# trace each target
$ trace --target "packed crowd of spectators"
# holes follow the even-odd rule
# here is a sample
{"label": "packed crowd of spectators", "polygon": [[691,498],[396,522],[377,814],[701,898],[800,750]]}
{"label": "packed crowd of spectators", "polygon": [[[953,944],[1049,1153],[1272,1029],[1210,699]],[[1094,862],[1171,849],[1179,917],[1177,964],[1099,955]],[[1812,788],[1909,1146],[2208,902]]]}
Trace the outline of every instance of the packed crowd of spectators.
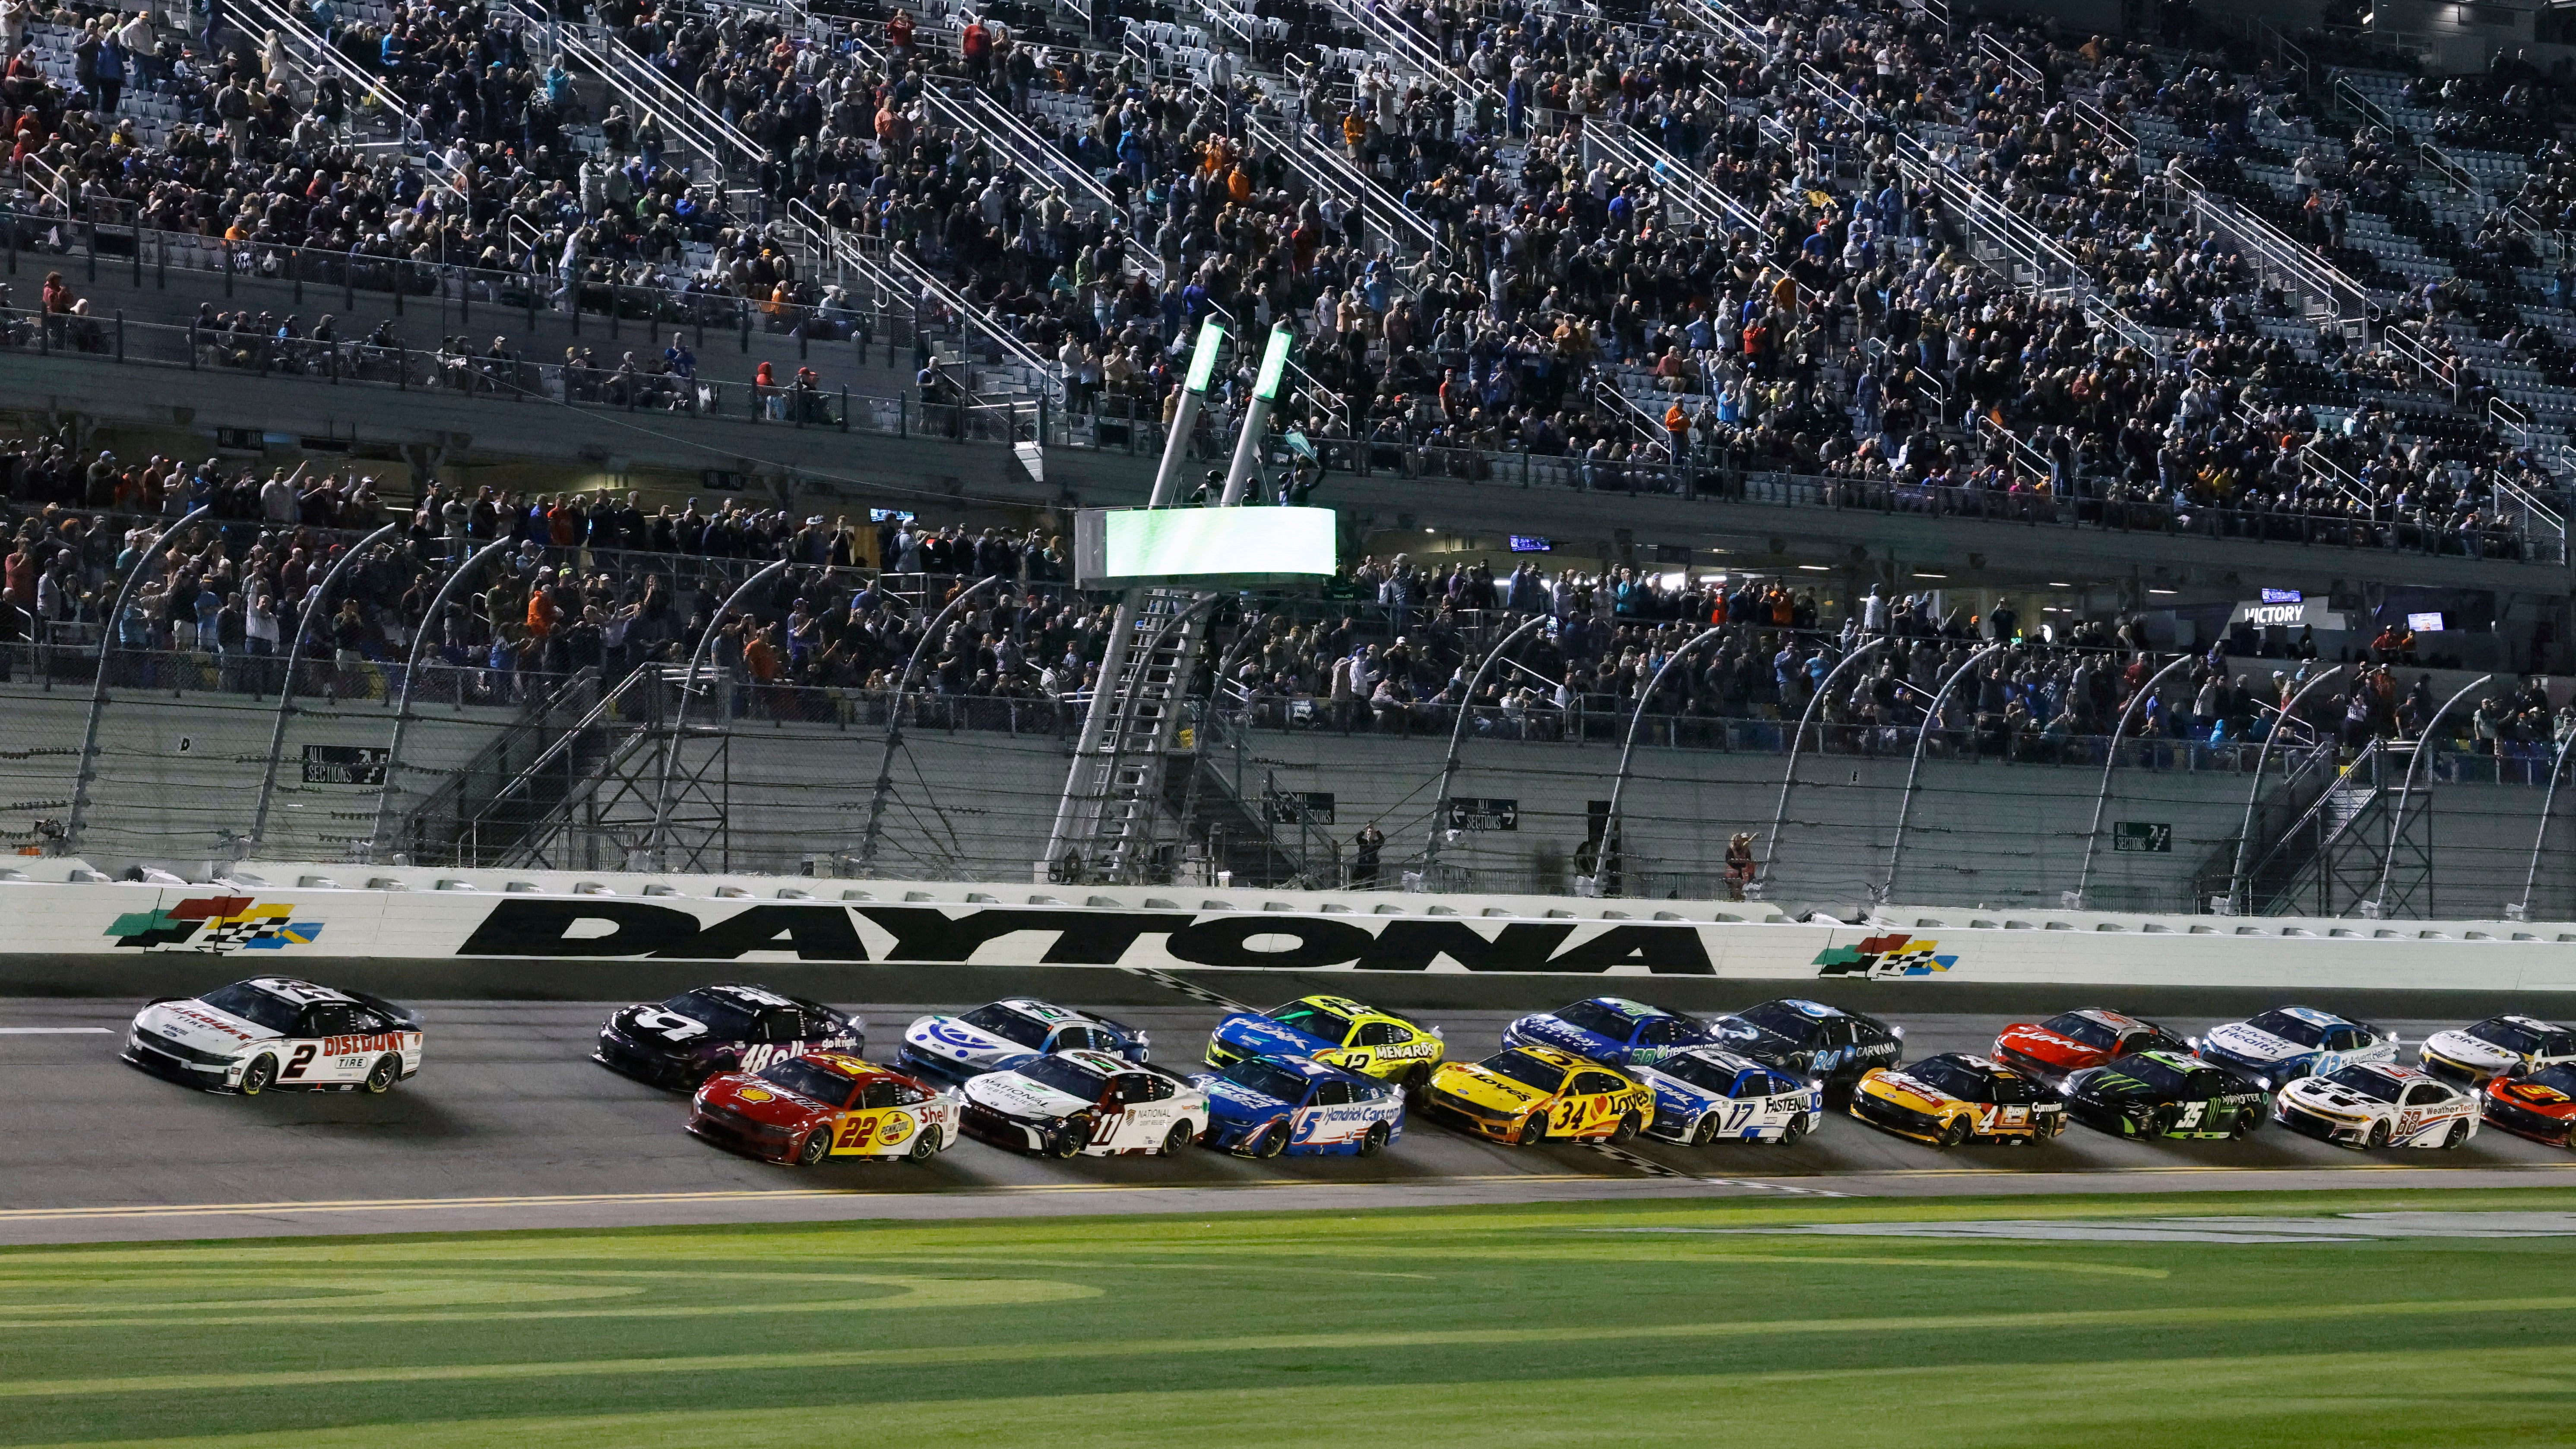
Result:
{"label": "packed crowd of spectators", "polygon": [[[841,17],[611,1],[594,18],[668,82],[659,102],[575,81],[530,9],[396,5],[383,25],[322,7],[307,16],[338,58],[237,32],[213,53],[142,27],[134,86],[177,97],[182,123],[148,145],[101,83],[70,92],[29,66],[18,76],[17,151],[71,194],[132,209],[149,225],[273,247],[489,269],[563,307],[612,284],[758,309],[772,326],[840,337],[877,327],[879,306],[925,317],[964,309],[1062,379],[1073,410],[1167,416],[1197,321],[1222,314],[1244,335],[1286,321],[1302,339],[1283,422],[1377,459],[1474,478],[1508,453],[1577,460],[1576,486],[1720,490],[1749,473],[1817,475],[1884,502],[2490,555],[2522,550],[2520,493],[2555,488],[2539,458],[2486,426],[2487,383],[2449,337],[2496,314],[2468,281],[2409,290],[2402,349],[2316,328],[2226,240],[2176,227],[2120,122],[2160,116],[2206,137],[2173,165],[2218,185],[2279,138],[2255,122],[2315,109],[2273,69],[2096,40],[2075,48],[2000,22],[1953,38],[1928,11],[1887,0],[1748,6],[1759,44],[1722,33],[1690,4],[1579,14],[1530,7],[1264,5],[1255,45],[1178,63],[1155,42],[1128,42],[1107,5],[1092,37],[969,11]],[[2094,303],[2024,291],[1972,261],[1958,219],[1892,151],[1894,126],[2061,245],[2089,274]],[[2344,231],[2355,208],[2418,226],[2426,179],[2368,127],[2299,155],[2309,197],[2291,226],[2329,258],[2368,271]],[[954,291],[856,299],[832,286],[801,216]],[[2445,114],[2556,115],[2558,87],[2506,67],[2426,89]],[[598,398],[670,401],[650,348],[632,378],[576,358]],[[2543,328],[2515,327],[2507,352],[2576,380],[2576,360]],[[351,145],[390,97],[417,161]],[[1883,119],[1870,126],[1801,88],[1821,72]],[[977,93],[1062,163],[1036,174]],[[761,157],[696,155],[678,136],[722,129]],[[1246,364],[1206,423],[1221,438],[1250,379]],[[2479,241],[2528,260],[2507,229]]]}

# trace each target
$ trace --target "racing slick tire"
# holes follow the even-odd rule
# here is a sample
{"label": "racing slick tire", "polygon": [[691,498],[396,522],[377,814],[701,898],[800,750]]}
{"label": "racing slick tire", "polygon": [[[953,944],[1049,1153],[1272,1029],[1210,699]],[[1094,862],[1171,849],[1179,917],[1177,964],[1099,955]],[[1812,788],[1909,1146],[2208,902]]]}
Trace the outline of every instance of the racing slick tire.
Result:
{"label": "racing slick tire", "polygon": [[389,1053],[380,1057],[373,1065],[361,1084],[361,1089],[367,1093],[380,1095],[388,1091],[399,1080],[401,1062],[397,1055]]}
{"label": "racing slick tire", "polygon": [[1624,1144],[1634,1139],[1643,1128],[1636,1113],[1632,1111],[1623,1115],[1606,1140],[1615,1145]]}
{"label": "racing slick tire", "polygon": [[2247,1110],[2240,1113],[2230,1132],[2231,1140],[2243,1141],[2252,1137],[2264,1121],[2264,1114],[2258,1111]]}
{"label": "racing slick tire", "polygon": [[1971,1134],[1971,1123],[1965,1115],[1952,1118],[1935,1145],[1945,1150],[1963,1145]]}
{"label": "racing slick tire", "polygon": [[1689,1146],[1707,1148],[1713,1141],[1720,1124],[1716,1113],[1712,1111],[1702,1115],[1695,1125],[1689,1139]]}
{"label": "racing slick tire", "polygon": [[1174,1124],[1165,1138],[1159,1154],[1166,1157],[1177,1156],[1194,1142],[1197,1134],[1186,1119]]}
{"label": "racing slick tire", "polygon": [[1547,1119],[1545,1112],[1533,1112],[1524,1122],[1514,1141],[1515,1147],[1530,1147],[1538,1144],[1546,1137]]}
{"label": "racing slick tire", "polygon": [[2389,1128],[2385,1121],[2374,1122],[2368,1133],[2365,1146],[2373,1149],[2387,1147],[2389,1139]]}
{"label": "racing slick tire", "polygon": [[278,1065],[274,1056],[263,1055],[254,1059],[245,1070],[237,1089],[239,1094],[247,1097],[259,1095],[277,1079]]}
{"label": "racing slick tire", "polygon": [[1429,1086],[1434,1071],[1430,1063],[1418,1063],[1402,1075],[1400,1084],[1408,1093],[1417,1095]]}
{"label": "racing slick tire", "polygon": [[1365,1157],[1377,1156],[1386,1147],[1389,1137],[1389,1132],[1385,1122],[1371,1124],[1358,1146],[1358,1155]]}
{"label": "racing slick tire", "polygon": [[1271,1125],[1252,1145],[1247,1155],[1254,1158],[1266,1160],[1280,1156],[1284,1152],[1290,1133],[1286,1122],[1278,1122]]}
{"label": "racing slick tire", "polygon": [[793,1164],[799,1167],[812,1167],[822,1162],[829,1153],[833,1137],[832,1129],[825,1127],[811,1132],[803,1139],[793,1157]]}
{"label": "racing slick tire", "polygon": [[924,1127],[915,1138],[906,1156],[907,1161],[918,1164],[926,1164],[936,1156],[942,1143],[941,1130],[935,1126]]}
{"label": "racing slick tire", "polygon": [[1803,1113],[1792,1118],[1783,1130],[1782,1134],[1776,1141],[1776,1145],[1783,1147],[1795,1146],[1809,1131]]}
{"label": "racing slick tire", "polygon": [[2152,1140],[2165,1138],[2171,1132],[2176,1116],[2170,1109],[2160,1109],[2149,1110],[2140,1125],[2140,1138]]}
{"label": "racing slick tire", "polygon": [[2471,1128],[2469,1122],[2464,1118],[2454,1123],[2441,1145],[2444,1150],[2455,1150],[2464,1146],[2468,1139]]}
{"label": "racing slick tire", "polygon": [[1071,1159],[1079,1155],[1083,1147],[1088,1144],[1095,1129],[1093,1119],[1087,1114],[1076,1114],[1065,1121],[1047,1147],[1047,1154],[1058,1159]]}

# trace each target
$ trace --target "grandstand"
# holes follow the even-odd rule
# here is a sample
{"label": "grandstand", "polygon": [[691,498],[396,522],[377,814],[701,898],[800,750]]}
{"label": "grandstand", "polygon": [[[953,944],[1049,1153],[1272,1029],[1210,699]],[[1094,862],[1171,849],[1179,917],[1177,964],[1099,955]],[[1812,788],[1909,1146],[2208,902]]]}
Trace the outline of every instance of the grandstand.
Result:
{"label": "grandstand", "polygon": [[[2576,909],[2546,821],[2576,721],[2566,580],[2576,362],[2566,86],[2525,57],[2469,64],[2365,31],[2094,33],[2067,20],[1909,4],[1415,5],[1269,0],[898,10],[866,4],[335,5],[252,0],[213,38],[54,10],[21,36],[0,369],[22,402],[9,455],[3,831],[22,848],[197,872],[240,854],[483,864],[1352,885],[1360,824],[1389,837],[1371,885],[1699,896],[1724,892],[1728,837],[1750,831],[1769,899],[2429,914],[2433,903]],[[1069,854],[1045,832],[1083,716],[1144,686],[1101,674],[1113,616],[1066,577],[1064,505],[1142,501],[1202,321],[1238,337],[1183,452],[1220,461],[1249,406],[1252,337],[1284,323],[1299,339],[1256,493],[1335,506],[1350,566],[1321,599],[1219,599],[1168,679],[1135,848]],[[345,549],[364,555],[335,593],[317,577]],[[381,777],[342,767],[402,735]]]}

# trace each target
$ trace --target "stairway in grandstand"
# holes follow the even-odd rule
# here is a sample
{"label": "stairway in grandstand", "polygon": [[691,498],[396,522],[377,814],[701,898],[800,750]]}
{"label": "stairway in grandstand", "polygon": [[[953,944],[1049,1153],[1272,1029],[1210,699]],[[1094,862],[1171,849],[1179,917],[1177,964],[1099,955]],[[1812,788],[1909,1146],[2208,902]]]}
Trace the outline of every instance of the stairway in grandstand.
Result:
{"label": "stairway in grandstand", "polygon": [[[2364,903],[2380,901],[2383,864],[2388,863],[2388,890],[2401,898],[2411,893],[2423,871],[2409,866],[2408,843],[2429,844],[2428,782],[2418,781],[2411,792],[2404,783],[2414,754],[2413,742],[2374,740],[2345,765],[2301,817],[2275,841],[2249,874],[2248,897],[2257,915],[2343,916],[2359,913]],[[2401,832],[2392,864],[2391,831]]]}

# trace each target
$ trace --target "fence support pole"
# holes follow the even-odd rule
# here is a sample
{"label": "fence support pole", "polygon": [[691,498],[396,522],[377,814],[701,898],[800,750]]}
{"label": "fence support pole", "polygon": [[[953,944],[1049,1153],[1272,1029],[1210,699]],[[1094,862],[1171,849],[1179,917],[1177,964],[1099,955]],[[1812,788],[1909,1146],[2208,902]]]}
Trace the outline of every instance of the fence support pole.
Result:
{"label": "fence support pole", "polygon": [[2571,734],[2568,740],[2560,745],[2553,759],[2553,765],[2536,831],[2524,888],[2520,901],[2520,908],[2527,917],[2535,887],[2541,852],[2559,780],[2571,746],[2576,746],[2576,734]]}
{"label": "fence support pole", "polygon": [[1892,898],[1894,882],[1898,874],[1912,796],[1915,792],[1930,730],[1938,725],[1942,709],[1950,693],[1960,679],[1968,676],[1977,664],[1994,654],[2010,647],[2010,640],[1998,640],[1973,654],[1946,677],[1936,691],[1918,731],[1893,836],[1886,875],[1876,893],[1881,904]]}
{"label": "fence support pole", "polygon": [[321,581],[311,606],[299,612],[295,632],[285,656],[286,675],[281,687],[248,842],[254,851],[265,837],[265,825],[272,802],[288,720],[292,714],[300,658],[304,642],[312,630],[314,615],[325,611],[339,578],[353,560],[401,530],[401,523],[388,523],[366,536],[336,559]]}
{"label": "fence support pole", "polygon": [[1482,660],[1462,699],[1446,753],[1427,833],[1422,872],[1426,889],[1441,846],[1454,778],[1459,769],[1464,733],[1482,683],[1512,645],[1533,630],[1552,621],[1552,614],[1535,614],[1502,639]]}
{"label": "fence support pole", "polygon": [[122,580],[103,627],[97,655],[92,695],[86,718],[83,743],[77,763],[75,790],[59,853],[69,855],[79,850],[83,842],[103,713],[108,701],[109,657],[133,591],[168,537],[206,513],[210,504],[200,504],[156,534],[140,552]]}
{"label": "fence support pole", "polygon": [[693,651],[670,726],[671,736],[662,758],[650,844],[655,869],[668,869],[666,835],[671,802],[670,795],[676,756],[679,748],[690,701],[694,696],[704,659],[723,622],[755,588],[778,575],[789,566],[789,560],[781,559],[765,566],[736,588],[716,611]]}
{"label": "fence support pole", "polygon": [[1881,647],[1887,642],[1889,636],[1881,635],[1853,649],[1837,662],[1818,685],[1802,712],[1788,754],[1775,813],[1757,870],[1756,881],[1768,882],[1777,854],[1778,840],[1795,776],[1796,766],[1819,703],[1829,695],[1835,679],[1850,665]]}
{"label": "fence support pole", "polygon": [[2249,788],[2230,873],[2229,898],[2231,908],[2250,915],[2253,903],[2241,893],[2250,891],[2250,882],[2244,878],[2249,866],[2250,843],[2256,809],[2259,802],[2262,777],[2275,741],[2308,693],[2330,678],[2340,675],[2347,665],[2335,664],[2302,685],[2280,709],[2258,752],[2256,766]]}
{"label": "fence support pole", "polygon": [[440,629],[447,603],[460,584],[481,570],[484,564],[515,545],[516,540],[505,537],[485,546],[461,563],[444,582],[424,615],[405,667],[395,719],[384,764],[384,773],[368,841],[368,858],[372,861],[381,848],[396,783],[402,744],[408,726],[413,695],[430,637]]}
{"label": "fence support pole", "polygon": [[1596,876],[1607,873],[1606,863],[1612,859],[1613,844],[1621,839],[1622,811],[1625,786],[1631,774],[1631,764],[1640,728],[1666,676],[1674,666],[1706,644],[1725,635],[1724,625],[1703,631],[1674,651],[1656,671],[1632,713],[1606,812],[1600,859],[1604,864],[1596,866]]}
{"label": "fence support pole", "polygon": [[[2400,792],[2391,812],[2388,838],[2371,904],[2374,910],[2384,910],[2386,890],[2402,828],[2405,805],[2425,756],[2432,751],[2436,728],[2441,720],[2466,697],[2492,681],[2494,675],[2486,674],[2464,686],[2452,696],[2425,722],[2401,785]],[[2430,880],[2427,876],[2427,909],[2430,910]]]}
{"label": "fence support pole", "polygon": [[[964,590],[935,616],[915,645],[891,697],[886,736],[877,777],[873,787],[861,850],[862,868],[872,871],[881,834],[883,817],[892,786],[892,764],[901,741],[902,712],[912,683],[919,671],[922,655],[961,606],[986,587],[1005,582],[1002,574],[986,577]],[[1110,687],[1105,677],[1100,687]]]}
{"label": "fence support pole", "polygon": [[2165,678],[2177,669],[2194,662],[2196,656],[2185,651],[2157,671],[2130,698],[2124,707],[2107,746],[2103,774],[2088,835],[2078,885],[2074,893],[2075,909],[2082,909],[2089,883],[2089,872],[2097,851],[2099,827],[2106,809],[2120,745],[2139,706],[2154,693]]}

